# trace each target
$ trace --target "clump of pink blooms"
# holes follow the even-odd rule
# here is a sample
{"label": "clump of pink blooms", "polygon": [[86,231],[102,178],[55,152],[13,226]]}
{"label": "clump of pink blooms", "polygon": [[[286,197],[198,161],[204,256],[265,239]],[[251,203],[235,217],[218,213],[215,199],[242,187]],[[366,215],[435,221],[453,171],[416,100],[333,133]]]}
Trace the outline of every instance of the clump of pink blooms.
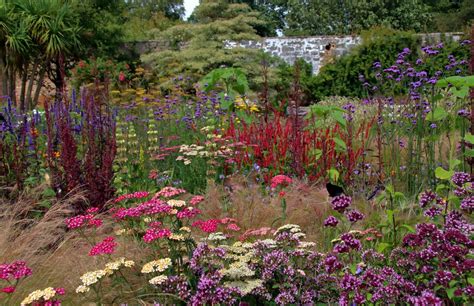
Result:
{"label": "clump of pink blooms", "polygon": [[283,187],[285,187],[292,183],[292,179],[289,177],[285,175],[275,175],[271,180],[271,182],[270,187],[274,189],[280,186]]}
{"label": "clump of pink blooms", "polygon": [[150,194],[149,192],[145,191],[139,191],[137,192],[132,193],[128,194],[125,194],[118,197],[114,200],[114,203],[118,203],[125,200],[134,199],[139,199],[148,197]]}
{"label": "clump of pink blooms", "polygon": [[115,238],[111,236],[104,238],[102,242],[100,242],[93,246],[89,253],[89,256],[95,256],[104,254],[108,254],[109,255],[114,253],[116,248],[118,244],[115,242]]}
{"label": "clump of pink blooms", "polygon": [[172,233],[171,230],[165,228],[161,229],[156,227],[152,227],[152,228],[147,229],[144,236],[143,237],[144,242],[146,243],[150,243],[158,239],[169,237],[170,237]]}
{"label": "clump of pink blooms", "polygon": [[102,219],[96,217],[95,215],[98,211],[98,208],[91,208],[86,211],[86,214],[72,217],[65,220],[66,226],[67,224],[68,229],[75,229],[85,227],[99,227],[103,224]]}
{"label": "clump of pink blooms", "polygon": [[201,220],[195,221],[191,226],[196,227],[207,233],[213,233],[217,231],[219,225],[226,225],[225,229],[232,231],[240,231],[240,227],[235,223],[238,221],[232,218],[224,218],[222,219],[211,219],[203,221]]}
{"label": "clump of pink blooms", "polygon": [[159,199],[153,199],[143,203],[135,207],[125,208],[120,208],[115,211],[114,217],[118,219],[124,219],[128,217],[134,218],[146,215],[154,215],[162,213],[165,214],[169,213],[171,211],[172,207],[165,202]]}
{"label": "clump of pink blooms", "polygon": [[155,194],[153,198],[155,199],[160,197],[169,198],[182,194],[186,193],[186,190],[173,187],[165,187]]}
{"label": "clump of pink blooms", "polygon": [[27,265],[25,261],[15,261],[9,264],[8,263],[0,264],[0,279],[6,280],[8,281],[11,279],[18,280],[22,278],[24,278],[32,274],[32,270]]}
{"label": "clump of pink blooms", "polygon": [[204,202],[204,197],[200,195],[195,195],[197,196],[193,196],[190,200],[189,203],[194,206],[195,206],[202,202],[203,200]]}

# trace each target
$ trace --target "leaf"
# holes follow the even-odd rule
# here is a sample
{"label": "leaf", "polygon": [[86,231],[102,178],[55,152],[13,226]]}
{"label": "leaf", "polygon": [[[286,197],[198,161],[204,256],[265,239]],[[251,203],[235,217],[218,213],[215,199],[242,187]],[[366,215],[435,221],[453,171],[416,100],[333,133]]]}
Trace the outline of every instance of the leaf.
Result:
{"label": "leaf", "polygon": [[465,152],[465,156],[468,157],[474,157],[474,149],[467,149]]}
{"label": "leaf", "polygon": [[346,127],[347,123],[346,124],[346,119],[344,118],[343,113],[339,112],[332,112],[330,116],[340,124],[341,126]]}
{"label": "leaf", "polygon": [[473,135],[469,133],[467,133],[464,138],[465,141],[471,144],[474,144],[474,135]]}
{"label": "leaf", "polygon": [[458,159],[451,159],[450,162],[450,170],[452,170],[456,167],[461,164],[461,161]]}
{"label": "leaf", "polygon": [[448,171],[440,167],[437,167],[435,171],[435,174],[436,178],[443,180],[447,180],[451,178],[453,176],[454,172],[455,171]]}
{"label": "leaf", "polygon": [[313,149],[310,151],[310,155],[313,156],[314,156],[315,159],[318,160],[321,158],[322,154],[322,150],[320,149]]}
{"label": "leaf", "polygon": [[474,285],[474,278],[469,278],[467,279],[469,284],[472,285]]}
{"label": "leaf", "polygon": [[457,289],[458,289],[457,287],[453,287],[453,288],[446,289],[446,292],[449,299],[453,299],[455,295],[454,294]]}
{"label": "leaf", "polygon": [[51,188],[48,188],[44,190],[42,194],[43,197],[55,197],[56,195],[55,191]]}
{"label": "leaf", "polygon": [[377,247],[377,252],[381,253],[390,246],[390,244],[382,242],[378,244]]}
{"label": "leaf", "polygon": [[332,168],[328,170],[327,171],[328,175],[330,180],[335,183],[339,180],[339,173],[336,169]]}
{"label": "leaf", "polygon": [[405,224],[404,224],[399,227],[404,228],[408,231],[408,232],[413,233],[417,232],[416,231],[412,226]]}
{"label": "leaf", "polygon": [[448,113],[441,107],[436,107],[435,109],[429,112],[426,116],[426,120],[429,122],[434,122],[439,121],[447,117]]}
{"label": "leaf", "polygon": [[333,139],[336,145],[336,150],[337,150],[341,152],[343,152],[347,151],[347,147],[344,141],[338,137],[336,137]]}

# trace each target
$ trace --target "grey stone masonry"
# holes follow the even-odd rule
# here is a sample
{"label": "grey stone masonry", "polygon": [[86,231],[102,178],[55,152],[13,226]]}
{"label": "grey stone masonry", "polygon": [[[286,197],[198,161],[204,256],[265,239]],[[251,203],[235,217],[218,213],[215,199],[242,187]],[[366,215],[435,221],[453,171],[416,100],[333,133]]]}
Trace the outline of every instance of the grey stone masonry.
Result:
{"label": "grey stone masonry", "polygon": [[[362,42],[361,36],[314,36],[312,37],[271,37],[250,41],[226,41],[224,45],[228,48],[234,48],[238,47],[245,48],[261,49],[275,56],[279,57],[288,63],[292,64],[297,58],[301,58],[312,64],[313,70],[313,74],[317,74],[322,66],[333,61],[335,57],[345,54]],[[159,52],[168,49],[168,46],[158,41],[130,42],[125,48],[134,51],[139,54],[154,52]],[[461,39],[463,33],[429,33],[425,34],[416,34],[421,36],[422,44],[434,44],[440,42],[445,37],[457,41]]]}

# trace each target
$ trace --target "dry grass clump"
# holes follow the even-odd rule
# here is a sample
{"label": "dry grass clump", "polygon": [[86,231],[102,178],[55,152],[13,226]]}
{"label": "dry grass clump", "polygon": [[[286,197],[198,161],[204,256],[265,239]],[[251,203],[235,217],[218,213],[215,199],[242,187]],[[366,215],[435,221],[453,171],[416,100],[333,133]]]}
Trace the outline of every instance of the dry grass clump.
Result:
{"label": "dry grass clump", "polygon": [[[75,293],[75,289],[80,283],[80,276],[87,271],[102,269],[109,259],[88,256],[91,245],[75,231],[67,231],[64,220],[73,215],[72,205],[86,199],[79,193],[72,193],[63,199],[54,201],[49,209],[45,210],[41,216],[35,216],[35,212],[40,210],[40,195],[44,187],[40,187],[20,196],[16,201],[12,202],[0,198],[0,263],[24,260],[34,273],[20,282],[10,301],[10,305],[18,305],[30,292],[47,287],[64,287],[67,293],[62,302],[67,305],[77,305],[84,301],[82,296]],[[128,259],[137,260],[146,256],[146,252],[137,249],[137,244],[127,239],[118,239],[119,246],[113,257],[117,258],[122,256]],[[86,233],[89,239],[97,242],[113,232],[113,226],[111,222],[106,222],[99,231],[90,230]]]}
{"label": "dry grass clump", "polygon": [[243,177],[234,177],[231,182],[233,192],[229,192],[223,187],[210,182],[207,194],[205,196],[206,200],[201,207],[203,211],[203,218],[216,218],[218,219],[227,217],[237,219],[243,233],[247,230],[265,227],[270,227],[277,228],[282,225],[288,223],[300,225],[303,230],[308,235],[308,239],[319,241],[322,236],[323,221],[330,212],[330,206],[327,191],[316,186],[310,186],[300,181],[296,182],[287,188],[285,188],[286,210],[286,219],[282,219],[282,211],[281,198],[276,194],[271,197],[263,193],[261,185],[249,183]]}

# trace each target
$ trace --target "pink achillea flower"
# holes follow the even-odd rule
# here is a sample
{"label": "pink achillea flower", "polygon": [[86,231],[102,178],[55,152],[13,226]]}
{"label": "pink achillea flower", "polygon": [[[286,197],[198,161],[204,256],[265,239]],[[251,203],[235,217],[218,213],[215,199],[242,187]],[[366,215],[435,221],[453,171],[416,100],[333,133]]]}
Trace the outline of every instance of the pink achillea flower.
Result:
{"label": "pink achillea flower", "polygon": [[193,227],[197,227],[201,229],[203,231],[207,233],[213,233],[217,231],[217,228],[220,223],[221,225],[221,220],[215,219],[208,219],[210,220],[202,221],[195,221],[192,225]]}
{"label": "pink achillea flower", "polygon": [[122,219],[129,217],[133,218],[138,217],[145,215],[152,215],[162,213],[166,214],[172,210],[172,207],[165,202],[161,200],[157,199],[153,199],[143,203],[135,207],[127,208],[120,208],[115,212],[114,217],[121,220]]}
{"label": "pink achillea flower", "polygon": [[55,293],[59,295],[64,295],[66,292],[64,288],[61,287],[53,289],[57,292]]}
{"label": "pink achillea flower", "polygon": [[92,227],[98,227],[102,225],[102,220],[97,218],[92,214],[88,214],[84,215],[80,215],[69,218],[66,219],[65,222],[68,228],[69,229],[73,229],[80,228],[85,226]]}
{"label": "pink achillea flower", "polygon": [[225,224],[232,223],[236,223],[237,221],[236,219],[232,218],[224,218],[220,220],[220,223]]}
{"label": "pink achillea flower", "polygon": [[125,194],[118,197],[114,200],[114,203],[118,203],[125,200],[132,199],[139,199],[143,198],[148,197],[150,193],[145,191],[138,191],[140,192],[136,192],[129,194]]}
{"label": "pink achillea flower", "polygon": [[239,237],[239,240],[243,241],[250,237],[263,236],[265,236],[273,233],[274,231],[272,228],[268,227],[261,227],[263,228],[255,229],[250,229],[248,230],[243,234]]}
{"label": "pink achillea flower", "polygon": [[190,202],[190,204],[194,206],[197,205],[203,201],[204,201],[205,198],[204,197],[200,195],[195,195],[197,196],[193,196],[189,202]]}
{"label": "pink achillea flower", "polygon": [[292,183],[292,179],[289,177],[285,175],[277,175],[271,179],[271,183],[270,187],[273,188],[273,189],[279,187],[277,186],[282,186],[284,187]]}
{"label": "pink achillea flower", "polygon": [[169,198],[172,197],[185,193],[186,193],[186,190],[173,187],[165,187],[162,189],[154,195],[153,199],[155,199],[161,197]]}
{"label": "pink achillea flower", "polygon": [[229,224],[226,228],[229,230],[234,231],[240,231],[240,227],[236,224],[234,223]]}
{"label": "pink achillea flower", "polygon": [[191,207],[188,207],[183,210],[177,213],[177,218],[180,219],[188,218],[189,219],[193,218],[202,212],[199,209]]}
{"label": "pink achillea flower", "polygon": [[0,292],[1,292],[5,293],[10,294],[14,292],[15,292],[15,287],[13,286],[7,286],[9,287],[5,287],[1,289],[0,288]]}
{"label": "pink achillea flower", "polygon": [[15,279],[16,280],[26,277],[32,274],[32,270],[27,266],[25,261],[16,261],[10,264],[0,264],[0,279],[7,280],[11,278]]}
{"label": "pink achillea flower", "polygon": [[105,254],[113,254],[117,245],[119,245],[115,242],[115,238],[111,236],[107,237],[101,242],[93,246],[89,253],[89,256],[95,256]]}
{"label": "pink achillea flower", "polygon": [[150,228],[148,229],[143,237],[144,242],[146,243],[150,243],[158,239],[171,236],[172,232],[168,229],[161,229],[154,227],[156,228]]}

